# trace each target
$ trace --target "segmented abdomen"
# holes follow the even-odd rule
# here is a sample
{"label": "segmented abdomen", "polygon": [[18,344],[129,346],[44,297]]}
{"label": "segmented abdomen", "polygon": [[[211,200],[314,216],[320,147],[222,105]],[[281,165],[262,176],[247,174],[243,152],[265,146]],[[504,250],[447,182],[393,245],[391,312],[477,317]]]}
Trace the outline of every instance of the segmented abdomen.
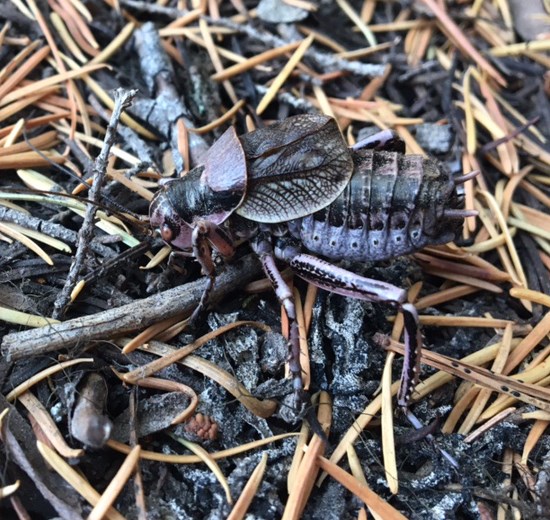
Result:
{"label": "segmented abdomen", "polygon": [[433,159],[415,155],[406,155],[395,152],[364,150],[353,152],[354,174],[348,186],[334,202],[325,208],[311,215],[289,223],[289,229],[302,243],[310,251],[332,259],[348,259],[354,261],[377,261],[411,253],[429,245],[442,244],[455,239],[461,230],[463,220],[445,216],[445,209],[458,209],[460,202],[453,180],[449,172]]}

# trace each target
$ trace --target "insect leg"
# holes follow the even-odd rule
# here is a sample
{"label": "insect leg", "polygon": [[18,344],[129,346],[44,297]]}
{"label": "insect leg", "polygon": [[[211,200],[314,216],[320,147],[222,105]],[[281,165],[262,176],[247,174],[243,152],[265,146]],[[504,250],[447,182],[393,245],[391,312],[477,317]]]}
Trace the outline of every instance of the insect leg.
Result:
{"label": "insect leg", "polygon": [[393,285],[364,277],[333,265],[325,261],[307,254],[297,254],[292,257],[283,254],[283,258],[287,261],[294,272],[303,279],[317,286],[340,295],[349,296],[373,302],[386,302],[395,304],[403,314],[405,334],[405,355],[398,401],[400,406],[407,407],[418,378],[420,356],[422,341],[417,311],[413,305],[406,302],[406,291]]}
{"label": "insect leg", "polygon": [[265,234],[260,234],[251,244],[253,249],[258,256],[262,264],[263,270],[270,281],[281,304],[284,308],[288,317],[290,327],[289,334],[289,356],[288,360],[290,372],[292,376],[294,390],[299,403],[301,399],[301,394],[303,389],[302,378],[302,373],[300,361],[300,353],[299,332],[297,324],[294,298],[291,289],[283,279],[279,270],[276,265],[272,246],[269,235]]}
{"label": "insect leg", "polygon": [[194,322],[207,305],[211,291],[215,282],[216,274],[210,245],[224,256],[228,257],[232,255],[234,251],[234,246],[229,236],[218,226],[214,223],[209,221],[199,221],[193,230],[192,237],[193,255],[200,265],[204,274],[208,277],[208,281],[202,295],[199,303],[188,320],[190,324]]}

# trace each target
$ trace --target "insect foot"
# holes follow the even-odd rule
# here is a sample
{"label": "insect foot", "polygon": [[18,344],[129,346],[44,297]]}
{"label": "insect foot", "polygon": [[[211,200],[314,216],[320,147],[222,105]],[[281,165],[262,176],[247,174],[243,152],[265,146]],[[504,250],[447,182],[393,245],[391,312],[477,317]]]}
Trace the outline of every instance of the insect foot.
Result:
{"label": "insect foot", "polygon": [[338,294],[372,302],[381,302],[394,304],[403,313],[405,328],[405,356],[401,380],[401,385],[398,397],[399,406],[407,407],[418,378],[422,341],[417,311],[413,304],[406,303],[406,291],[390,284],[364,277],[307,254],[298,254],[292,258],[287,260],[293,271],[303,279],[319,287]]}

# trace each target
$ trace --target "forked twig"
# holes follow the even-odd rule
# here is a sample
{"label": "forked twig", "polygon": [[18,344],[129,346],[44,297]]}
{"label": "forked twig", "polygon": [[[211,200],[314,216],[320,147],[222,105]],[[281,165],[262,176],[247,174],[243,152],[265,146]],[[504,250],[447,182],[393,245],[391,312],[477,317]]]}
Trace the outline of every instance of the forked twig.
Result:
{"label": "forked twig", "polygon": [[[63,316],[71,298],[71,294],[81,273],[88,256],[89,245],[92,239],[93,231],[93,222],[98,207],[94,204],[90,204],[87,208],[83,223],[79,233],[78,244],[75,259],[72,265],[63,288],[59,294],[54,304],[53,317],[57,319]],[[89,193],[89,200],[98,202],[99,194],[104,182],[110,150],[115,141],[117,127],[123,110],[127,108],[136,94],[136,90],[126,91],[120,88],[115,90],[115,104],[106,133],[102,149],[93,165],[94,181]]]}

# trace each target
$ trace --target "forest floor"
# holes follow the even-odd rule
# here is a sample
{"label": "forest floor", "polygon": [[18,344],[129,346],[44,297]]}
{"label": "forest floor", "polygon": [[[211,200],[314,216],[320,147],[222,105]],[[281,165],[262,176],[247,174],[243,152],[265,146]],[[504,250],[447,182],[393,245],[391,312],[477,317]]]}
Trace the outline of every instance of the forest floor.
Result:
{"label": "forest floor", "polygon": [[[0,14],[0,461],[0,517],[5,518],[155,518],[467,519],[546,518],[550,509],[550,235],[550,21],[542,0],[383,1],[375,0],[150,1],[128,0],[15,0],[3,2]],[[259,127],[267,129],[255,146],[283,156],[291,152],[289,182],[298,182],[294,163],[306,147],[303,138],[268,129],[270,124],[301,113],[334,116],[348,146],[380,130],[393,129],[410,154],[435,156],[439,175],[479,173],[456,183],[465,225],[455,243],[431,245],[411,255],[367,263],[339,262],[341,268],[403,288],[418,311],[423,339],[421,374],[406,412],[395,403],[403,359],[403,318],[390,303],[376,304],[318,290],[279,264],[295,298],[307,407],[296,411],[291,379],[285,375],[289,321],[248,242],[256,231],[233,215],[227,219],[242,233],[232,260],[214,255],[217,278],[207,308],[191,326],[188,321],[208,283],[194,259],[175,255],[149,227],[149,206],[159,188],[173,195],[183,215],[196,192],[172,189],[165,179],[183,177],[207,158],[213,181],[229,186],[252,177],[252,162],[243,164],[242,145],[235,138],[222,153],[206,151],[232,124],[239,136]],[[223,219],[242,202],[207,199],[202,217]],[[328,153],[341,137],[318,132],[311,139]],[[431,214],[443,218],[445,201],[430,187]],[[234,178],[214,178],[222,166],[239,162]],[[264,152],[257,170],[269,168],[271,158]],[[252,205],[255,189],[250,181],[245,197]],[[329,168],[320,165],[312,174],[321,177]],[[190,230],[181,239],[192,244]]]}

